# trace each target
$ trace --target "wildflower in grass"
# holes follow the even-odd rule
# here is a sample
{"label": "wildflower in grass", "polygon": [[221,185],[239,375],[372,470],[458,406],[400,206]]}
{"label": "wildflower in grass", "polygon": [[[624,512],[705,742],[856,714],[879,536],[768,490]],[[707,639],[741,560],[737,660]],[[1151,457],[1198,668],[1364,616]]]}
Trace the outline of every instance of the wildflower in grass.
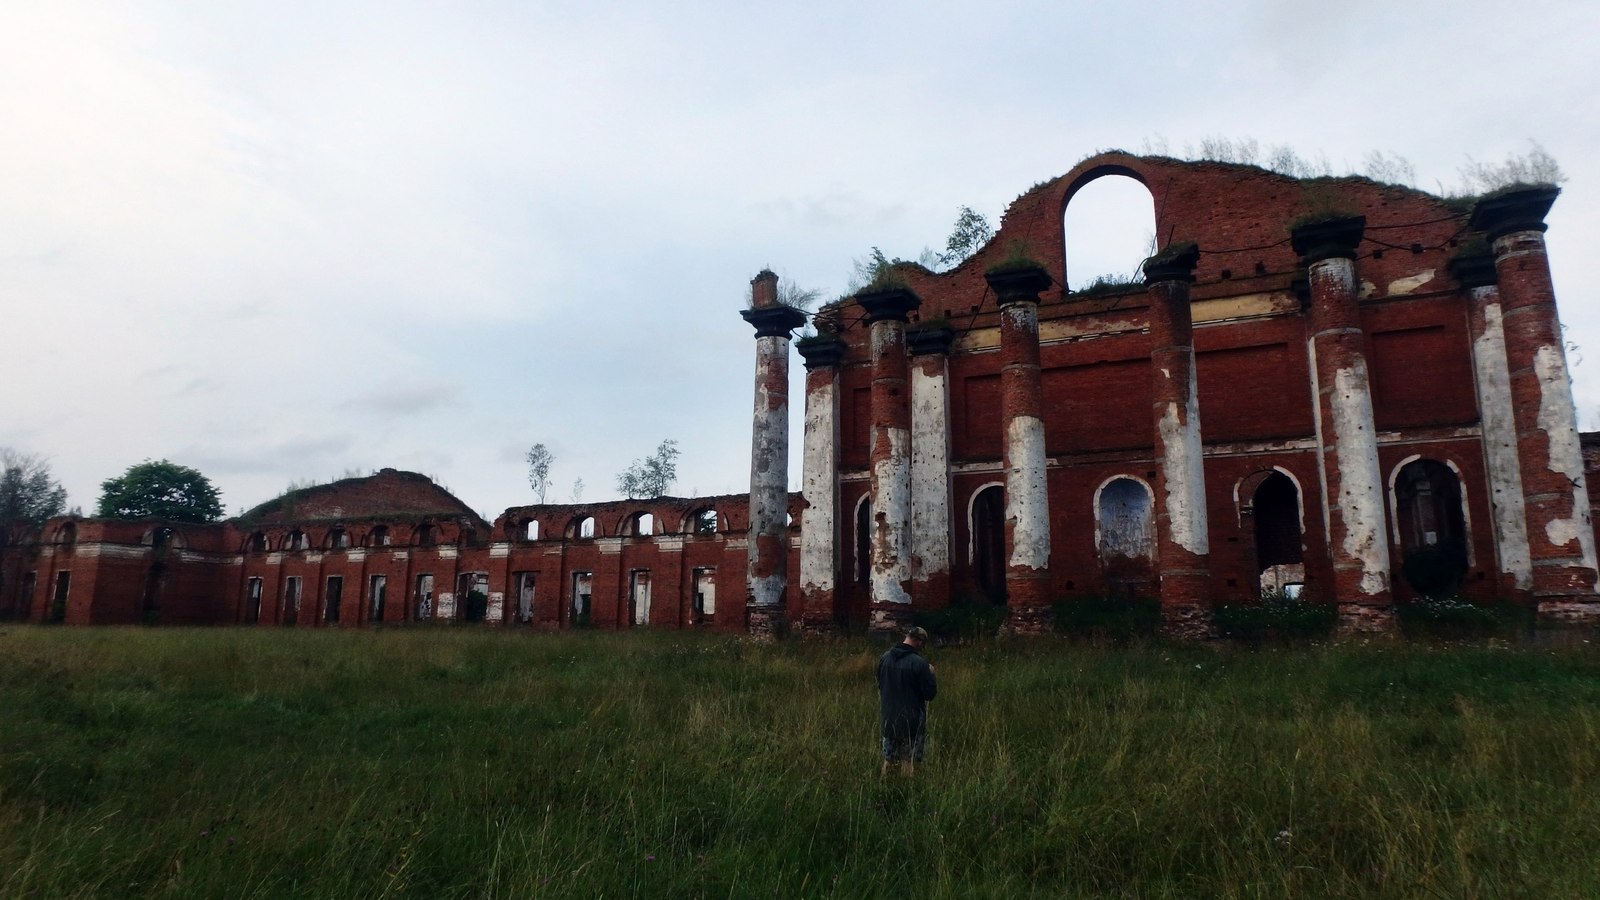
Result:
{"label": "wildflower in grass", "polygon": [[656,856],[653,854],[648,854],[645,858],[647,862],[653,862],[656,860]]}
{"label": "wildflower in grass", "polygon": [[1286,849],[1292,841],[1292,832],[1286,827],[1281,829],[1274,837],[1274,844],[1281,849]]}

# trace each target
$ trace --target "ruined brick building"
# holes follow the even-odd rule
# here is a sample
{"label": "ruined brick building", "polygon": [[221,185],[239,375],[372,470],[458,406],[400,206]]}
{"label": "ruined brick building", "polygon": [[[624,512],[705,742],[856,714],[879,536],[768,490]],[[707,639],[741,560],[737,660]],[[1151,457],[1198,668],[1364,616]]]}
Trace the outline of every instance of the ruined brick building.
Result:
{"label": "ruined brick building", "polygon": [[[1264,587],[1338,604],[1344,630],[1393,628],[1392,606],[1430,582],[1478,599],[1511,598],[1554,620],[1596,618],[1594,531],[1586,475],[1600,456],[1578,433],[1543,237],[1554,188],[1514,189],[1462,206],[1413,190],[1357,178],[1297,180],[1251,167],[1107,153],[1017,198],[990,244],[946,274],[898,265],[856,296],[824,308],[797,350],[807,368],[799,493],[789,493],[788,386],[792,336],[807,316],[777,303],[777,276],[758,274],[745,317],[757,335],[750,495],[512,507],[490,524],[422,476],[392,471],[292,493],[228,522],[202,526],[63,518],[10,532],[0,558],[0,616],[42,621],[349,624],[444,619],[533,627],[711,627],[755,632],[895,625],[917,609],[965,599],[1006,604],[1013,630],[1043,628],[1053,603],[1088,596],[1158,596],[1170,632],[1203,633],[1213,604],[1257,597]],[[1063,214],[1077,190],[1105,174],[1132,176],[1151,193],[1161,251],[1144,263],[1142,283],[1080,289],[1065,273]]]}

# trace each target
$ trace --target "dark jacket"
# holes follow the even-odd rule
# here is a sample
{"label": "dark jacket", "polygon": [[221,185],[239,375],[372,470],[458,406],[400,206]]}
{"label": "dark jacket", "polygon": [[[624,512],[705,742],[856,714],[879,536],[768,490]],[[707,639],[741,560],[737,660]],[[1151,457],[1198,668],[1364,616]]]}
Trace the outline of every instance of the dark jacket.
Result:
{"label": "dark jacket", "polygon": [[892,647],[880,658],[877,669],[877,678],[880,694],[880,716],[883,736],[889,738],[902,738],[911,736],[922,731],[925,725],[925,703],[935,698],[937,691],[935,676],[929,664],[909,644],[901,643]]}

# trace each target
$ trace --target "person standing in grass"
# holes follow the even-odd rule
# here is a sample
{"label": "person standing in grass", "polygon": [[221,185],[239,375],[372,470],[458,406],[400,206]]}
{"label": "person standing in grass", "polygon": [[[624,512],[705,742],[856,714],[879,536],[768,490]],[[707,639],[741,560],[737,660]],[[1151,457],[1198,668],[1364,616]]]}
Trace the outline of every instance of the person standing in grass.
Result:
{"label": "person standing in grass", "polygon": [[880,693],[880,717],[883,761],[881,773],[886,774],[891,762],[900,762],[903,775],[910,777],[923,756],[926,733],[926,703],[936,698],[937,688],[934,667],[918,653],[926,644],[928,632],[920,627],[910,627],[905,633],[902,641],[889,649],[880,659],[877,668],[877,680]]}

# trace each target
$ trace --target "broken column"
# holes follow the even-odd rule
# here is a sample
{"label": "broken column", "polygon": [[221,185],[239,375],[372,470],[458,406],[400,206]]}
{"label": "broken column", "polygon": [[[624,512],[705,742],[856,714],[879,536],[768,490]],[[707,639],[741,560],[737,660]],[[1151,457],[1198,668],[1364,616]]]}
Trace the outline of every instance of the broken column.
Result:
{"label": "broken column", "polygon": [[911,487],[910,398],[905,337],[907,314],[921,305],[918,296],[902,286],[859,293],[855,299],[865,312],[870,328],[872,362],[870,454],[871,499],[873,515],[871,540],[871,604],[868,633],[882,636],[909,625],[912,615],[912,596],[907,592]]}
{"label": "broken column", "polygon": [[765,269],[752,280],[752,304],[740,315],[755,328],[757,345],[749,505],[747,589],[747,629],[758,639],[772,639],[783,629],[783,603],[787,577],[788,357],[791,331],[804,323],[805,313],[777,302],[777,275]]}
{"label": "broken column", "polygon": [[1498,586],[1502,594],[1529,596],[1532,590],[1532,571],[1525,515],[1525,504],[1520,472],[1501,302],[1497,285],[1494,258],[1485,248],[1482,252],[1465,253],[1450,262],[1451,273],[1469,292],[1468,322],[1472,344],[1475,381],[1493,518],[1498,571]]}
{"label": "broken column", "polygon": [[1338,611],[1338,628],[1343,634],[1391,632],[1396,626],[1392,604],[1391,573],[1382,477],[1379,462],[1364,335],[1360,324],[1354,256],[1365,229],[1365,217],[1330,218],[1297,227],[1291,233],[1293,247],[1308,270],[1310,302],[1309,324],[1319,461],[1327,539],[1334,573],[1332,592]]}
{"label": "broken column", "polygon": [[1190,287],[1200,254],[1193,243],[1168,248],[1144,263],[1149,307],[1157,479],[1156,518],[1163,632],[1179,638],[1202,638],[1209,630],[1209,556],[1208,525],[1190,304]]}
{"label": "broken column", "polygon": [[1519,189],[1480,201],[1473,211],[1471,225],[1484,231],[1492,244],[1501,303],[1512,410],[1532,572],[1532,588],[1541,619],[1557,621],[1600,621],[1600,604],[1596,595],[1596,552],[1575,411],[1543,234],[1547,227],[1544,219],[1560,190],[1553,186]]}
{"label": "broken column", "polygon": [[986,273],[986,280],[997,296],[1000,312],[1001,410],[1005,479],[1005,539],[1007,603],[1010,609],[1006,630],[1012,633],[1040,633],[1048,627],[1051,603],[1049,511],[1037,312],[1038,294],[1052,283],[1048,273],[1035,263],[1026,262],[999,266]]}
{"label": "broken column", "polygon": [[911,360],[911,544],[910,575],[922,605],[936,608],[948,606],[950,598],[950,547],[949,416],[947,394],[947,358],[955,334],[947,325],[937,324],[908,330],[907,342]]}
{"label": "broken column", "polygon": [[834,626],[837,561],[837,462],[839,393],[838,380],[844,345],[831,334],[803,340],[796,346],[807,368],[801,490],[806,504],[801,513],[800,559],[801,627],[806,634],[824,633]]}

